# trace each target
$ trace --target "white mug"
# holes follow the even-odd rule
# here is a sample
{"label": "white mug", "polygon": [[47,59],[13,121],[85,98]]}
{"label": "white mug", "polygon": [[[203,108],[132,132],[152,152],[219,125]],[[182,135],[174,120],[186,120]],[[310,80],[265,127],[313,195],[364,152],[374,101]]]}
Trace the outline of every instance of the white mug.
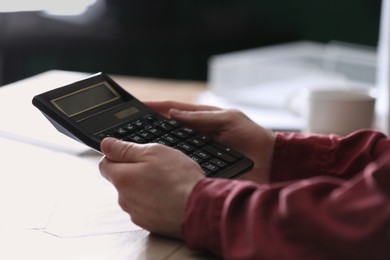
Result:
{"label": "white mug", "polygon": [[310,89],[305,91],[304,98],[306,100],[306,104],[303,108],[303,116],[305,124],[305,128],[302,132],[313,133],[345,135],[356,130],[366,128],[372,128],[373,126],[375,111],[375,96],[371,89]]}

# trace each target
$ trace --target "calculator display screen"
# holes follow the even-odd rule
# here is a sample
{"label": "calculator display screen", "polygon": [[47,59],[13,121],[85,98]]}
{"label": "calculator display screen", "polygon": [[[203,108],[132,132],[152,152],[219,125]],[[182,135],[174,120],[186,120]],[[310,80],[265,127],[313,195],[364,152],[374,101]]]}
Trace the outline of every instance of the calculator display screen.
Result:
{"label": "calculator display screen", "polygon": [[111,102],[120,98],[119,94],[106,82],[102,82],[82,89],[65,95],[51,100],[52,104],[69,117],[71,117],[89,110]]}

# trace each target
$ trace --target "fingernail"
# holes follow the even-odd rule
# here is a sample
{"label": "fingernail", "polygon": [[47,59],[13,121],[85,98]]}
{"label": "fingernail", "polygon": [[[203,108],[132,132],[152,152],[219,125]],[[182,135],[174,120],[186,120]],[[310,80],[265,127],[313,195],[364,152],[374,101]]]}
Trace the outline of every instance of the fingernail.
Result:
{"label": "fingernail", "polygon": [[170,112],[169,110],[170,114],[174,114],[177,115],[182,113],[182,111],[174,108],[172,108],[171,110],[170,108]]}
{"label": "fingernail", "polygon": [[103,152],[107,154],[112,152],[111,151],[113,150],[113,146],[118,140],[114,138],[110,137],[106,137],[108,138],[103,139],[101,146]]}

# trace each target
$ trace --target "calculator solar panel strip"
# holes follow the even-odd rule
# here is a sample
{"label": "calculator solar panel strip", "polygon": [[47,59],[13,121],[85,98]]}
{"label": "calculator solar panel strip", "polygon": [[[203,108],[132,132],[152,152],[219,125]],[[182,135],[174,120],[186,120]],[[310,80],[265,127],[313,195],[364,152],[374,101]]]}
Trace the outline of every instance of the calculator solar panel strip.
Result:
{"label": "calculator solar panel strip", "polygon": [[100,143],[104,137],[110,136],[127,141],[139,143],[158,143],[172,147],[181,151],[186,154],[200,165],[207,177],[236,178],[253,168],[253,161],[239,152],[206,137],[198,134],[192,129],[153,111],[121,87],[105,73],[98,73],[74,83],[45,92],[35,96],[32,101],[33,105],[37,107],[60,132],[100,152]]}

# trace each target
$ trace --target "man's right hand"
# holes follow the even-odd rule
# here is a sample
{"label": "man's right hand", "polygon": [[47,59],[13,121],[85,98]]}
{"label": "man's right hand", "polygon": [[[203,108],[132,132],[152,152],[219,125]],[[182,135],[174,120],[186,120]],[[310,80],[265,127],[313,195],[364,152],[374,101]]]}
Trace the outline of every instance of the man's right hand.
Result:
{"label": "man's right hand", "polygon": [[150,108],[191,128],[198,132],[214,139],[241,152],[253,160],[255,164],[253,169],[248,173],[243,175],[240,179],[251,180],[260,183],[267,183],[271,164],[275,140],[275,136],[273,132],[260,126],[247,117],[244,113],[234,109],[222,109],[211,106],[188,104],[171,101],[164,101],[150,102],[145,102]]}

